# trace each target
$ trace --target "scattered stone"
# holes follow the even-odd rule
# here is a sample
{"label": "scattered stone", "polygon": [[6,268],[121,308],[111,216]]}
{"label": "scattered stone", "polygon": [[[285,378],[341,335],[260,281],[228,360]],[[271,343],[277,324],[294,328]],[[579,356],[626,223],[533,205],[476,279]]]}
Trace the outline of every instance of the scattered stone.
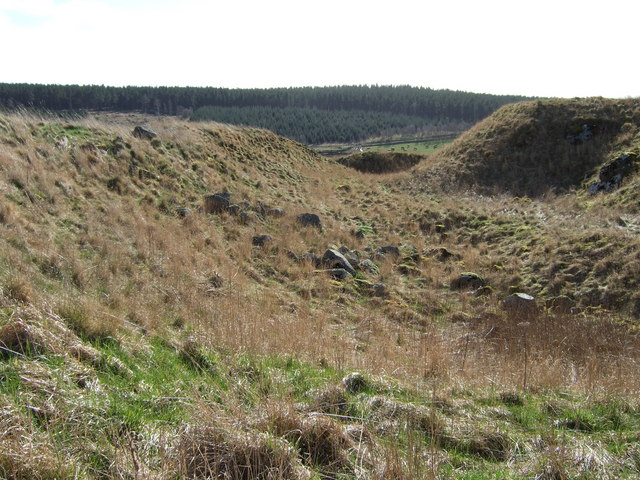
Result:
{"label": "scattered stone", "polygon": [[282,217],[285,215],[285,211],[283,208],[275,207],[277,208],[273,208],[269,209],[265,212],[267,216],[271,216],[277,218]]}
{"label": "scattered stone", "polygon": [[206,213],[213,214],[220,213],[224,212],[228,210],[230,205],[230,192],[225,192],[223,193],[218,193],[211,195],[205,197],[204,202],[204,209]]}
{"label": "scattered stone", "polygon": [[147,127],[141,126],[136,126],[133,131],[132,133],[134,137],[142,139],[151,140],[157,137],[157,133],[153,131]]}
{"label": "scattered stone", "polygon": [[469,289],[476,290],[486,285],[485,280],[477,274],[472,272],[461,273],[459,277],[452,280],[450,285],[451,289],[456,290],[465,290]]}
{"label": "scattered stone", "polygon": [[327,273],[335,279],[338,280],[347,280],[354,277],[353,276],[353,275],[345,269],[343,268],[335,268],[327,270]]}
{"label": "scattered stone", "polygon": [[360,269],[367,271],[372,274],[376,275],[379,274],[379,268],[372,260],[368,259],[363,259],[359,264]]}
{"label": "scattered stone", "polygon": [[382,283],[377,283],[379,284],[373,284],[371,287],[371,292],[373,296],[378,297],[383,297],[387,295],[387,289],[386,285]]}
{"label": "scattered stone", "polygon": [[257,201],[255,207],[255,211],[259,213],[262,217],[266,216],[268,208],[263,202],[259,201]]}
{"label": "scattered stone", "polygon": [[632,172],[637,162],[640,157],[634,153],[624,153],[608,163],[601,168],[599,174],[599,181],[588,186],[589,193],[594,194],[601,192],[610,192],[620,187],[622,181],[628,174]]}
{"label": "scattered stone", "polygon": [[546,301],[546,305],[547,309],[559,314],[570,314],[572,310],[576,305],[576,302],[567,296],[562,295]]}
{"label": "scattered stone", "polygon": [[616,178],[626,176],[633,168],[635,163],[638,159],[638,155],[634,153],[624,153],[605,165],[600,169],[599,178],[601,182],[611,182],[616,180]]}
{"label": "scattered stone", "polygon": [[583,124],[579,132],[572,133],[568,133],[566,136],[567,140],[573,145],[578,145],[587,141],[592,138],[593,134],[593,127],[587,124]]}
{"label": "scattered stone", "polygon": [[177,207],[175,211],[178,216],[184,218],[185,218],[191,215],[192,212],[191,209],[190,209],[186,207]]}
{"label": "scattered stone", "polygon": [[241,212],[241,208],[239,205],[235,204],[231,204],[227,209],[230,215],[237,216],[239,216]]}
{"label": "scattered stone", "polygon": [[356,266],[359,264],[360,260],[357,252],[349,250],[348,248],[343,246],[344,247],[340,247],[339,251],[348,261],[351,265]]}
{"label": "scattered stone", "polygon": [[400,257],[400,249],[396,246],[390,245],[386,245],[388,246],[383,246],[378,248],[377,252],[378,254],[386,257],[387,256],[391,256],[395,258],[396,259]]}
{"label": "scattered stone", "polygon": [[109,150],[112,155],[116,155],[121,151],[128,147],[129,148],[130,148],[130,144],[126,143],[122,136],[117,136],[112,142],[109,148]]}
{"label": "scattered stone", "polygon": [[297,216],[297,222],[303,226],[308,227],[314,227],[320,229],[322,228],[322,224],[320,218],[317,214],[309,213],[302,213]]}
{"label": "scattered stone", "polygon": [[504,304],[504,308],[508,313],[512,315],[529,316],[534,315],[539,311],[534,296],[519,292],[511,295],[506,298],[503,303]]}
{"label": "scattered stone", "polygon": [[333,249],[328,249],[324,254],[322,258],[322,264],[326,267],[334,269],[343,269],[347,271],[351,276],[355,276],[356,273],[355,270],[348,260],[338,251]]}
{"label": "scattered stone", "polygon": [[368,383],[366,379],[361,373],[357,372],[353,372],[343,378],[342,381],[346,391],[351,394],[356,394],[362,391],[366,387]]}
{"label": "scattered stone", "polygon": [[414,265],[410,263],[403,263],[397,267],[397,271],[402,275],[407,276],[411,275],[415,276],[419,276],[421,272],[419,268]]}
{"label": "scattered stone", "polygon": [[150,266],[150,271],[153,273],[157,276],[163,278],[166,276],[166,272],[162,264],[155,264]]}
{"label": "scattered stone", "polygon": [[254,222],[259,220],[259,216],[256,212],[250,211],[242,211],[239,216],[239,219],[242,224],[246,225]]}
{"label": "scattered stone", "polygon": [[303,263],[307,262],[315,266],[316,268],[319,267],[321,262],[319,257],[314,253],[312,252],[302,254],[298,259],[298,262]]}
{"label": "scattered stone", "polygon": [[252,245],[256,246],[263,247],[273,241],[272,237],[268,235],[259,235],[257,236],[253,236],[252,241]]}
{"label": "scattered stone", "polygon": [[366,233],[365,230],[361,229],[360,229],[353,231],[353,235],[357,238],[359,239],[363,239],[366,237]]}
{"label": "scattered stone", "polygon": [[56,146],[58,149],[65,150],[69,148],[70,144],[68,137],[64,136],[56,142]]}
{"label": "scattered stone", "polygon": [[444,247],[438,247],[440,248],[435,248],[428,251],[426,253],[427,256],[433,258],[438,261],[443,262],[452,259],[460,259],[460,255],[456,253],[451,252],[451,251]]}

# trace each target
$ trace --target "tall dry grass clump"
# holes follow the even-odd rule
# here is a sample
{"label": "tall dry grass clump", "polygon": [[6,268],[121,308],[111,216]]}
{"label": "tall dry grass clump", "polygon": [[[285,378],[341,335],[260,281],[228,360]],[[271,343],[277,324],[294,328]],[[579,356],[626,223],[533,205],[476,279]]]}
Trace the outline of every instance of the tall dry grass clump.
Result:
{"label": "tall dry grass clump", "polygon": [[290,447],[275,439],[259,433],[238,431],[231,427],[197,427],[185,429],[178,450],[179,454],[179,475],[185,478],[201,479],[216,478],[228,478],[236,480],[298,480],[310,478],[309,473],[300,465]]}

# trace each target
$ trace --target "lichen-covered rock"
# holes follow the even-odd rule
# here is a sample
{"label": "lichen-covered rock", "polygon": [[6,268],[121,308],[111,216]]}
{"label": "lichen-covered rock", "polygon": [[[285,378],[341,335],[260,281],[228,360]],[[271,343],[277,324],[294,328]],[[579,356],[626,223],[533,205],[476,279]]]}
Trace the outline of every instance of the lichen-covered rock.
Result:
{"label": "lichen-covered rock", "polygon": [[476,297],[480,297],[487,296],[491,295],[493,293],[493,289],[491,286],[485,285],[473,291],[473,295]]}
{"label": "lichen-covered rock", "polygon": [[363,259],[359,264],[359,268],[368,272],[372,274],[377,275],[379,272],[379,268],[372,260],[368,259]]}

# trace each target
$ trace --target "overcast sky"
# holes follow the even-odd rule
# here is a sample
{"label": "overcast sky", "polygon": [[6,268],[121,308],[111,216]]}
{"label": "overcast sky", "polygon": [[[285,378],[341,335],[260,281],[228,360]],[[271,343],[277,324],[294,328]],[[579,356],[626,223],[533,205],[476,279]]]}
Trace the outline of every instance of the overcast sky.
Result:
{"label": "overcast sky", "polygon": [[488,93],[567,97],[581,96],[640,97],[639,35],[637,31],[640,3],[635,0],[540,0],[533,2],[490,0],[385,1],[371,0],[223,0],[0,0],[0,82],[172,86],[271,87],[379,84],[383,85],[410,85]]}

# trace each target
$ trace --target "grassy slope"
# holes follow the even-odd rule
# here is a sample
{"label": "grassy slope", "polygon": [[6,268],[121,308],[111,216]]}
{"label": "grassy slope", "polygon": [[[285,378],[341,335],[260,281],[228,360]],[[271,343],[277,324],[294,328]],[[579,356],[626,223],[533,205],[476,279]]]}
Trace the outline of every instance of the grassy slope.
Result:
{"label": "grassy slope", "polygon": [[[450,236],[482,247],[485,271],[494,265],[492,285],[520,290],[539,296],[568,295],[585,306],[600,306],[614,310],[625,309],[636,317],[640,312],[640,298],[637,294],[637,274],[640,258],[638,238],[640,176],[637,169],[624,179],[620,188],[609,193],[590,195],[585,187],[597,180],[600,167],[625,152],[640,153],[640,109],[638,100],[610,100],[600,99],[551,100],[518,103],[504,107],[412,170],[405,187],[417,192],[432,191],[453,192],[465,201],[451,206],[446,214],[428,209],[413,214],[423,229],[434,230],[438,224]],[[576,140],[585,125],[589,125],[590,137],[584,140]],[[477,198],[475,193],[470,192],[496,195]]]}
{"label": "grassy slope", "polygon": [[[564,191],[574,187],[579,187],[585,176],[590,176],[595,168],[616,154],[639,144],[640,103],[637,99],[617,100],[591,98],[570,100],[539,100],[506,105],[437,153],[432,160],[432,165],[418,174],[446,186],[459,186],[487,193],[509,192],[515,195],[541,195],[551,190]],[[585,124],[590,135],[587,140],[582,137]]]}
{"label": "grassy slope", "polygon": [[[103,118],[70,123],[3,115],[0,119],[1,337],[4,352],[0,361],[0,473],[11,478],[205,478],[218,471],[235,478],[570,478],[634,477],[639,471],[637,390],[639,386],[637,337],[624,324],[636,322],[632,294],[606,306],[598,296],[577,298],[586,310],[578,316],[542,311],[532,318],[503,311],[500,301],[514,288],[539,295],[539,301],[587,284],[591,274],[610,292],[637,278],[637,270],[623,265],[639,255],[634,231],[577,218],[574,209],[596,208],[559,199],[547,202],[407,192],[399,176],[359,174],[321,158],[302,146],[262,131],[211,124],[198,127],[170,120],[150,120],[159,137],[152,142],[132,138],[131,129],[144,118]],[[359,272],[354,280],[339,282],[308,264],[292,262],[289,253],[322,252],[330,245],[354,248],[378,264],[379,273]],[[204,195],[227,189],[248,215],[207,215],[200,211]],[[450,289],[451,280],[469,269],[479,273],[494,287],[487,297]],[[571,251],[578,243],[612,265],[578,264]],[[323,231],[298,227],[294,217],[305,210],[321,215]],[[401,257],[384,259],[366,252],[388,244],[401,246]],[[353,369],[365,371],[364,384],[351,387],[340,380]],[[583,268],[587,278],[550,287],[559,272],[577,277]],[[285,209],[284,216],[260,216],[260,203]],[[252,247],[252,235],[269,234],[274,242],[265,248]],[[559,266],[537,265],[540,255],[554,256]],[[385,283],[386,296],[371,295],[373,283]],[[192,213],[183,219],[178,209],[188,207]],[[453,256],[442,258],[443,247]]]}

